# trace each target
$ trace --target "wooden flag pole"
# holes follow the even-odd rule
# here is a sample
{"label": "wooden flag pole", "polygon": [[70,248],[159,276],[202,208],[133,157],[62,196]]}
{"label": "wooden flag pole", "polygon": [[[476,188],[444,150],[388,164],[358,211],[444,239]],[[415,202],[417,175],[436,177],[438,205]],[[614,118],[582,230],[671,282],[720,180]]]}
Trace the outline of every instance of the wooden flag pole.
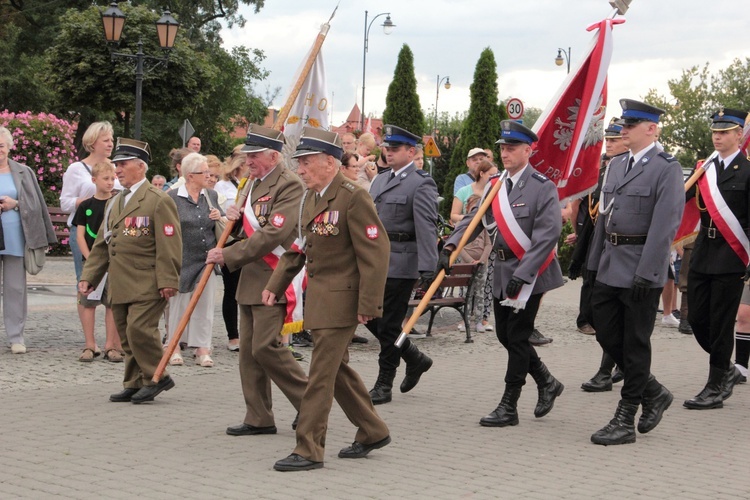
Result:
{"label": "wooden flag pole", "polygon": [[694,185],[705,172],[705,169],[701,163],[701,166],[697,167],[694,172],[686,182],[684,188],[686,192]]}
{"label": "wooden flag pole", "polygon": [[[451,267],[461,251],[468,242],[471,235],[480,223],[482,218],[489,208],[504,182],[498,180],[491,189],[466,229],[454,251],[451,254],[449,262]],[[441,270],[437,275],[432,283],[417,306],[414,310],[412,315],[404,326],[402,331],[395,343],[396,347],[401,347],[407,336],[423,313],[445,276],[445,270]]]}

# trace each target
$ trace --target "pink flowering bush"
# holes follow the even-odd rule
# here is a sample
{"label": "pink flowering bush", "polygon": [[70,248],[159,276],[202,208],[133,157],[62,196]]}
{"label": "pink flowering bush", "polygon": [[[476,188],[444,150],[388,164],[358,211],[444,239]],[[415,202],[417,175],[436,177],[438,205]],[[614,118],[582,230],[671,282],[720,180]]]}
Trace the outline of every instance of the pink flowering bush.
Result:
{"label": "pink flowering bush", "polygon": [[[29,167],[35,172],[47,206],[59,206],[59,198],[64,170],[69,164],[77,160],[74,148],[75,127],[68,122],[51,114],[24,112],[14,113],[6,110],[0,112],[0,124],[9,130],[14,140],[14,146],[10,153],[10,158]],[[53,245],[52,252],[58,254],[65,246],[56,249]],[[67,246],[67,238],[60,243]]]}

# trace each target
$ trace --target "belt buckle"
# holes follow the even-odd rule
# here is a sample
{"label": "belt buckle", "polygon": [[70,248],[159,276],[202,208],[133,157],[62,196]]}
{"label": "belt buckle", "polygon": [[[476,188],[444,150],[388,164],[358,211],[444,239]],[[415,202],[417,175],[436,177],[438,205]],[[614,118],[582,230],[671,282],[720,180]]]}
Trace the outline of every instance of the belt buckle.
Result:
{"label": "belt buckle", "polygon": [[618,234],[616,233],[611,233],[609,238],[610,242],[613,246],[617,246],[618,244]]}
{"label": "belt buckle", "polygon": [[496,251],[498,257],[501,261],[505,261],[506,259],[505,252],[504,254],[504,249],[500,248],[499,247]]}
{"label": "belt buckle", "polygon": [[715,239],[716,237],[716,227],[710,227],[708,228],[707,229],[707,237],[710,239]]}

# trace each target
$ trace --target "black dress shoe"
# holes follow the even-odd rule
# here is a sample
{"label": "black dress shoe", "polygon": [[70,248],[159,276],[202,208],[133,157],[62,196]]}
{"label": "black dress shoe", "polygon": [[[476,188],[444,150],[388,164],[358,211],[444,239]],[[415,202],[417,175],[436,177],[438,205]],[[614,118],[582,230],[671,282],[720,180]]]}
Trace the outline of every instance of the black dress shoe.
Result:
{"label": "black dress shoe", "polygon": [[369,343],[369,339],[366,339],[368,338],[362,336],[354,335],[354,336],[351,341],[351,343],[356,343],[365,344]]}
{"label": "black dress shoe", "polygon": [[243,423],[236,426],[228,427],[226,430],[226,434],[236,436],[258,435],[263,434],[276,434],[278,429],[274,426],[261,427],[257,427],[247,424]]}
{"label": "black dress shoe", "polygon": [[306,459],[297,454],[292,454],[284,459],[280,460],[275,463],[273,468],[278,471],[303,471],[322,468],[324,464],[321,462],[314,462]]}
{"label": "black dress shoe", "polygon": [[390,436],[386,436],[386,437],[372,444],[364,444],[354,441],[352,445],[339,451],[338,458],[365,458],[370,451],[384,447],[392,442]]}
{"label": "black dress shoe", "polygon": [[534,329],[530,337],[529,338],[529,342],[534,346],[543,346],[552,343],[553,339],[545,337],[538,329]]}
{"label": "black dress shoe", "polygon": [[137,393],[141,389],[135,388],[126,388],[119,393],[111,394],[109,398],[110,402],[130,402],[133,395]]}
{"label": "black dress shoe", "polygon": [[169,390],[175,386],[175,383],[172,378],[168,375],[162,378],[156,385],[143,387],[131,397],[131,402],[135,404],[140,404],[146,402],[153,401],[156,396],[162,392]]}

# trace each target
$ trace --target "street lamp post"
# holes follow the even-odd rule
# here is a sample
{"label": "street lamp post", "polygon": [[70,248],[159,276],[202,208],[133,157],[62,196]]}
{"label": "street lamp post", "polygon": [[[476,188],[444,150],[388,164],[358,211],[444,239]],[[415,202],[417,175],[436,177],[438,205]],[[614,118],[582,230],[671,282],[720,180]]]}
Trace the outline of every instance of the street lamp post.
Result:
{"label": "street lamp post", "polygon": [[[570,46],[566,52],[563,48],[558,48],[558,53],[555,59],[555,64],[558,66],[562,66],[563,62],[567,62],[567,73],[571,72],[570,71],[571,51]],[[566,57],[563,60],[563,54]]]}
{"label": "street lamp post", "polygon": [[[134,54],[113,52],[110,47],[112,62],[118,57],[135,61],[136,90],[135,109],[135,123],[134,138],[139,141],[141,137],[142,85],[144,73],[144,60],[151,60],[156,61],[155,68],[162,63],[166,66],[168,62],[169,51],[173,48],[179,24],[167,9],[156,23],[160,47],[165,50],[165,56],[161,57],[146,55],[143,51],[143,43],[140,38],[137,44],[138,51]],[[117,3],[113,1],[108,9],[101,14],[105,37],[110,46],[119,44],[126,17],[124,13],[117,8]]]}
{"label": "street lamp post", "polygon": [[432,132],[432,136],[435,137],[436,133],[438,114],[438,104],[440,84],[445,80],[445,88],[446,90],[450,89],[451,85],[448,75],[441,79],[439,75],[437,75],[436,96],[435,108],[433,125]]}
{"label": "street lamp post", "polygon": [[381,13],[372,18],[368,26],[368,10],[365,11],[364,36],[363,69],[362,98],[362,104],[360,124],[360,130],[364,130],[365,120],[365,86],[366,64],[366,58],[368,50],[369,36],[369,31],[372,25],[377,18],[386,15],[386,19],[382,25],[384,34],[388,35],[392,32],[396,25],[392,21],[390,17],[390,13]]}

